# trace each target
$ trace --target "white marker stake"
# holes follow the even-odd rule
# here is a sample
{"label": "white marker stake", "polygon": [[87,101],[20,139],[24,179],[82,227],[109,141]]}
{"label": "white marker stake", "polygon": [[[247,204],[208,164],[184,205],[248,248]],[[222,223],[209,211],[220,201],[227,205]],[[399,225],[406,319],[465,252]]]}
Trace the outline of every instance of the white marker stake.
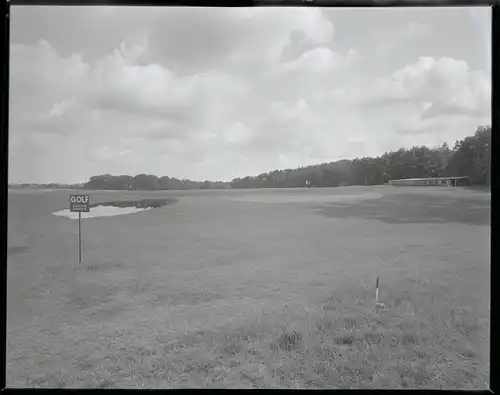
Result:
{"label": "white marker stake", "polygon": [[376,282],[376,291],[375,300],[376,304],[375,308],[376,312],[378,312],[380,307],[382,307],[382,306],[379,302],[379,277],[377,277]]}

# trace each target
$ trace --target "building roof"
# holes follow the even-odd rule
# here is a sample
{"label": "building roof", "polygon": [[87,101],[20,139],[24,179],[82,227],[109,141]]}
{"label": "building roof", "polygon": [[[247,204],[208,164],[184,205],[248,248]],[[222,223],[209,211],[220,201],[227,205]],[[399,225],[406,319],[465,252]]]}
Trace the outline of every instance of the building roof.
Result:
{"label": "building roof", "polygon": [[452,180],[467,179],[470,177],[466,176],[460,176],[458,177],[438,177],[418,178],[408,178],[400,179],[388,180],[391,181],[416,181],[435,180]]}

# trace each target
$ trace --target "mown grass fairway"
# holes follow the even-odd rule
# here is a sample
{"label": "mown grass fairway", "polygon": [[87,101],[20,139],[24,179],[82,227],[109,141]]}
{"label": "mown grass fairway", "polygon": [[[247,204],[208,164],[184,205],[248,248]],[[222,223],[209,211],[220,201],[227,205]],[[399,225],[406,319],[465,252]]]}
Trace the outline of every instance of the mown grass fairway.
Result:
{"label": "mown grass fairway", "polygon": [[[68,207],[69,191],[37,192],[15,192],[9,193],[7,385],[11,387],[67,387],[154,388],[195,387],[405,388],[484,389],[488,387],[489,341],[489,290],[490,200],[487,192],[435,187],[348,187],[302,190],[276,190],[160,192],[90,192],[93,202],[171,197],[179,201],[137,214],[82,220],[83,263],[78,265],[78,222],[50,214]],[[374,312],[375,277],[380,276],[382,311]]]}

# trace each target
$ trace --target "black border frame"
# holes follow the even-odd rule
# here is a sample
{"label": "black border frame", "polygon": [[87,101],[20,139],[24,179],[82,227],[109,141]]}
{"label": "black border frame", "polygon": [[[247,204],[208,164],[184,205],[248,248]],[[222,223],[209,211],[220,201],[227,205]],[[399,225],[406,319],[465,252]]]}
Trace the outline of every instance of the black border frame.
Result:
{"label": "black border frame", "polygon": [[500,0],[308,0],[194,0],[87,0],[5,0],[10,4],[16,6],[24,5],[39,6],[133,6],[139,7],[154,6],[177,6],[230,7],[265,6],[319,7],[347,7],[351,8],[368,7],[464,7],[493,6],[499,4]]}
{"label": "black border frame", "polygon": [[[3,0],[2,29],[3,35],[1,46],[3,58],[1,74],[0,158],[0,251],[2,264],[0,274],[1,281],[0,288],[0,338],[0,352],[2,356],[2,366],[6,366],[7,247],[8,169],[8,155],[9,65],[10,29],[10,6],[145,6],[185,6],[226,7],[268,6],[321,7],[445,7],[488,6],[492,7],[492,132],[492,169],[491,192],[494,199],[498,187],[496,178],[498,158],[500,158],[499,146],[496,141],[500,111],[500,98],[494,94],[500,90],[500,60],[498,56],[500,43],[500,0],[309,0],[240,0],[145,0],[68,0]],[[490,390],[480,391],[436,390],[424,390],[430,393],[491,393],[500,392],[498,361],[493,358],[499,356],[498,349],[499,342],[494,334],[498,333],[498,310],[494,309],[494,294],[498,292],[494,280],[498,272],[496,266],[491,263],[491,297]],[[64,389],[23,389],[5,388],[6,380],[6,368],[0,370],[0,389],[5,393],[54,393],[87,392],[87,389],[78,390]],[[492,198],[491,213],[491,241],[495,238],[494,214],[497,212]],[[354,390],[354,392],[386,392],[409,393],[417,390]],[[155,392],[163,390],[124,390],[106,390],[107,394],[131,392]],[[494,247],[496,243],[491,243],[491,262],[497,262],[499,257]],[[169,393],[189,393],[194,390],[170,390]],[[345,390],[335,390],[336,393],[353,392]],[[226,392],[231,390],[219,390],[216,392]],[[298,390],[284,390],[288,392],[295,392]]]}

